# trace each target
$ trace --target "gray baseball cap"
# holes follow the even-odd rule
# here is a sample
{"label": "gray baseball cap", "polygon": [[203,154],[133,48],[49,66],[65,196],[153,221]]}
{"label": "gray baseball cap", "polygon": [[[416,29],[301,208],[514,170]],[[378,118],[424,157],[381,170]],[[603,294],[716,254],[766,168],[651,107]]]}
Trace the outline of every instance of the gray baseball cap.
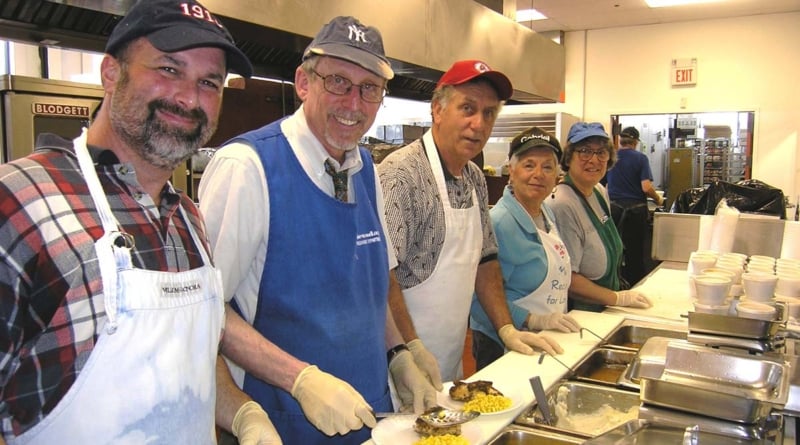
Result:
{"label": "gray baseball cap", "polygon": [[356,18],[349,16],[340,16],[333,19],[322,28],[304,52],[303,61],[313,55],[335,57],[358,65],[370,71],[387,80],[394,78],[394,73],[388,60],[385,55],[381,34],[375,27],[363,25]]}

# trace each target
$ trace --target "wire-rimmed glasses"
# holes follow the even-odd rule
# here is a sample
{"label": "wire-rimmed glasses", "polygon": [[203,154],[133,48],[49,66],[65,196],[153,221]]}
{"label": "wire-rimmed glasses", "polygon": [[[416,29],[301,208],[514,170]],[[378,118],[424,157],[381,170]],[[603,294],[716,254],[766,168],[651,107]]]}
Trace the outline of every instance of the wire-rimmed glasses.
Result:
{"label": "wire-rimmed glasses", "polygon": [[351,80],[337,74],[323,75],[312,69],[313,73],[322,79],[325,90],[334,95],[346,95],[356,86],[359,90],[361,99],[367,102],[376,103],[380,103],[388,92],[385,87],[371,83],[354,84]]}

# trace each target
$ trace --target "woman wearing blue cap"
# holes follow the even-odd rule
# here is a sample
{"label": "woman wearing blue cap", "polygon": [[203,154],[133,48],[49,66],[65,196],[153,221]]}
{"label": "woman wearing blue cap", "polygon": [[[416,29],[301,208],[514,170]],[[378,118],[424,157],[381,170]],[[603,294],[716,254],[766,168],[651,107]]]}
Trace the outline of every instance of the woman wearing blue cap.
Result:
{"label": "woman wearing blue cap", "polygon": [[624,290],[619,274],[623,253],[623,246],[611,215],[607,190],[599,183],[616,159],[609,137],[601,123],[578,122],[570,128],[564,154],[561,160],[561,166],[567,173],[563,183],[558,185],[550,203],[555,214],[557,226],[571,258],[572,278],[569,290],[570,308],[600,312],[608,305],[646,308],[651,306],[650,300],[638,291]]}

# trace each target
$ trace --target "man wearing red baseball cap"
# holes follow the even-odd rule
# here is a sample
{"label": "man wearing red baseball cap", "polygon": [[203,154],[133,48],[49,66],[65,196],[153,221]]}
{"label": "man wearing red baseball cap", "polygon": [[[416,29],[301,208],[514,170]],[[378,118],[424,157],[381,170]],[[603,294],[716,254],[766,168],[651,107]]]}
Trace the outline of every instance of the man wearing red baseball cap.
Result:
{"label": "man wearing red baseball cap", "polygon": [[488,195],[483,171],[471,160],[482,151],[504,102],[512,96],[513,89],[509,78],[480,60],[463,60],[454,63],[438,82],[431,103],[433,126],[422,138],[391,154],[378,167],[385,195],[388,233],[397,252],[398,266],[395,270],[399,285],[390,289],[390,303],[397,324],[412,350],[424,344],[437,359],[444,381],[462,378],[461,359],[473,293],[491,319],[507,349],[531,355],[534,346],[553,354],[562,352],[560,346],[548,337],[518,330],[514,327],[506,301],[497,254],[497,244],[488,213]]}

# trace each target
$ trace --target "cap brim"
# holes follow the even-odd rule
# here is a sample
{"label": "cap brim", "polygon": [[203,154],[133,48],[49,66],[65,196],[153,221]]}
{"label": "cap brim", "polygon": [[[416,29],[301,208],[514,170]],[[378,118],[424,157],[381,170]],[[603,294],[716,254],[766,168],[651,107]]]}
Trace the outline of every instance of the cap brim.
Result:
{"label": "cap brim", "polygon": [[572,139],[568,139],[570,143],[576,143],[584,140],[591,137],[600,137],[606,139],[610,139],[606,133],[597,131],[590,131],[585,134],[581,134],[580,137],[573,137]]}
{"label": "cap brim", "polygon": [[385,79],[389,80],[394,77],[394,73],[388,61],[364,50],[347,45],[330,43],[309,48],[304,55],[304,59],[313,54],[338,58],[356,64],[369,71]]}
{"label": "cap brim", "polygon": [[562,153],[552,145],[539,139],[537,140],[532,140],[525,143],[513,150],[509,154],[509,158],[513,157],[513,156],[522,154],[527,151],[536,148],[546,148],[553,152],[559,159]]}
{"label": "cap brim", "polygon": [[177,25],[156,31],[145,36],[154,47],[164,52],[173,52],[202,47],[217,47],[226,52],[226,64],[228,70],[248,78],[252,76],[253,70],[252,64],[244,53],[236,46],[218,34],[195,26],[186,26]]}
{"label": "cap brim", "polygon": [[491,82],[495,86],[500,100],[508,100],[513,94],[513,88],[511,83],[507,76],[498,71],[488,71],[475,77],[476,78],[485,78]]}

